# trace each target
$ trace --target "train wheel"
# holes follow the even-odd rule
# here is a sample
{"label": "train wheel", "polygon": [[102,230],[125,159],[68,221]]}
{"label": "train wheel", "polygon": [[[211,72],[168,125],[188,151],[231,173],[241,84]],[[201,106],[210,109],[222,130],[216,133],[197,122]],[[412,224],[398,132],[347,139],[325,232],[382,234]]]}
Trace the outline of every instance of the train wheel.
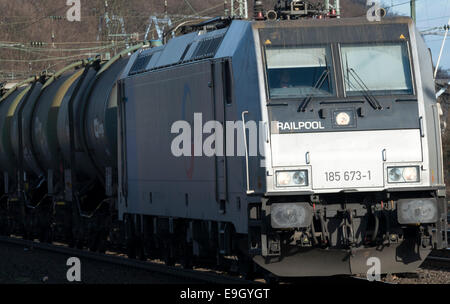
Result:
{"label": "train wheel", "polygon": [[215,258],[216,262],[216,266],[220,268],[223,268],[225,265],[225,261],[223,255],[221,254],[219,249],[217,247],[216,252]]}
{"label": "train wheel", "polygon": [[140,237],[139,240],[137,242],[137,255],[138,259],[143,261],[147,260],[147,257],[145,252],[144,243],[142,239]]}
{"label": "train wheel", "polygon": [[175,260],[174,258],[170,256],[170,253],[166,253],[165,251],[163,259],[165,264],[168,266],[174,266],[175,264]]}
{"label": "train wheel", "polygon": [[126,247],[126,251],[128,258],[132,259],[136,259],[137,255],[137,246],[136,235],[134,227],[134,223],[133,216],[129,214],[125,214],[124,218]]}
{"label": "train wheel", "polygon": [[41,243],[51,243],[52,241],[52,237],[51,228],[49,227],[41,227],[39,235],[39,238],[38,238]]}
{"label": "train wheel", "polygon": [[108,243],[107,240],[108,232],[103,231],[103,232],[100,233],[98,243],[98,252],[101,253],[105,253],[107,248]]}
{"label": "train wheel", "polygon": [[51,243],[53,238],[53,233],[49,217],[46,212],[42,212],[37,214],[39,218],[37,221],[36,228],[38,232],[37,237],[41,243]]}
{"label": "train wheel", "polygon": [[171,241],[164,243],[163,252],[163,257],[164,263],[168,266],[173,266],[175,265],[175,261],[173,249],[173,245]]}
{"label": "train wheel", "polygon": [[46,242],[48,243],[52,243],[54,239],[54,232],[52,228],[53,227],[47,227],[46,230],[46,236],[47,238]]}
{"label": "train wheel", "polygon": [[89,240],[89,250],[93,252],[96,252],[98,250],[99,244],[99,240],[98,233],[95,233]]}
{"label": "train wheel", "polygon": [[181,266],[185,269],[193,269],[193,261],[191,257],[185,256],[183,257],[181,257],[180,262]]}
{"label": "train wheel", "polygon": [[238,260],[238,263],[239,273],[244,279],[248,280],[252,280],[255,278],[254,263],[251,259],[245,256],[240,256]]}
{"label": "train wheel", "polygon": [[9,236],[8,221],[6,217],[2,217],[1,219],[0,217],[0,235],[5,236]]}
{"label": "train wheel", "polygon": [[182,247],[182,254],[180,258],[180,262],[181,266],[185,269],[192,269],[193,267],[193,263],[192,248],[188,244],[184,243]]}
{"label": "train wheel", "polygon": [[107,241],[102,239],[103,240],[100,240],[98,248],[98,252],[104,254],[106,253],[107,243]]}
{"label": "train wheel", "polygon": [[68,247],[70,248],[74,248],[75,246],[75,240],[72,238],[67,238]]}
{"label": "train wheel", "polygon": [[133,238],[127,240],[127,246],[126,244],[127,254],[128,258],[132,259],[136,259],[137,254],[136,251],[136,242]]}
{"label": "train wheel", "polygon": [[26,226],[23,226],[23,233],[22,233],[24,241],[25,240],[33,240],[32,234],[33,235],[31,231],[28,230]]}
{"label": "train wheel", "polygon": [[72,231],[65,231],[64,236],[64,241],[65,239],[69,246],[69,248],[75,248],[76,244],[75,238],[74,237]]}
{"label": "train wheel", "polygon": [[128,241],[127,246],[128,252],[127,250],[128,256],[129,258],[143,260],[141,261],[145,261],[147,258],[145,251],[144,244],[143,240],[139,237],[134,236],[131,240]]}
{"label": "train wheel", "polygon": [[1,229],[0,231],[0,235],[9,237],[10,235],[9,230],[7,226],[8,225],[4,225]]}
{"label": "train wheel", "polygon": [[82,240],[80,239],[75,239],[75,247],[76,249],[80,249],[80,250],[84,248],[84,245]]}
{"label": "train wheel", "polygon": [[264,274],[264,278],[266,282],[266,284],[278,284],[279,282],[279,278],[273,275],[272,273],[267,272]]}

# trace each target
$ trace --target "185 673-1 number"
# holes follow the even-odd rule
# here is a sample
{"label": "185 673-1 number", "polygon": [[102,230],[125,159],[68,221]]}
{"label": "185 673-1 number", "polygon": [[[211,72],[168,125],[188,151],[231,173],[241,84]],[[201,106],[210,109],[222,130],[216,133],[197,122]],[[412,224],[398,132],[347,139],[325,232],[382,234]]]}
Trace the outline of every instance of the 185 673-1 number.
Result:
{"label": "185 673-1 number", "polygon": [[371,179],[371,172],[370,170],[368,171],[341,171],[325,172],[326,180],[328,182],[350,181],[372,180]]}

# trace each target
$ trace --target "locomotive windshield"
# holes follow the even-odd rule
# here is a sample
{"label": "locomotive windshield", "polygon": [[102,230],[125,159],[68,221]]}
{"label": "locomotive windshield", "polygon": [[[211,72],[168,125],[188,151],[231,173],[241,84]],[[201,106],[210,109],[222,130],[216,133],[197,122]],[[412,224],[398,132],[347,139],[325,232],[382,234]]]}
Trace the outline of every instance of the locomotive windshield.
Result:
{"label": "locomotive windshield", "polygon": [[270,99],[306,97],[307,96],[331,96],[333,92],[331,81],[330,64],[332,62],[330,54],[329,48],[325,47],[295,47],[291,48],[275,47],[266,48],[267,77],[268,79]]}
{"label": "locomotive windshield", "polygon": [[363,45],[347,45],[341,47],[342,64],[345,86],[346,91],[348,95],[358,95],[365,90],[364,85],[374,94],[381,95],[408,94],[412,94],[412,85],[409,58],[406,43],[389,43],[391,44]]}

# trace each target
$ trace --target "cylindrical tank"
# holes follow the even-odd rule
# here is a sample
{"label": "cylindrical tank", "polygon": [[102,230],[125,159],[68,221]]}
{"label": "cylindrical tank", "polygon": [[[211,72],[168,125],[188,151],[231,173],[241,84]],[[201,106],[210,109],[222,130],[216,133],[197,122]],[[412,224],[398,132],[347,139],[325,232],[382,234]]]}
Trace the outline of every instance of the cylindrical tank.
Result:
{"label": "cylindrical tank", "polygon": [[32,144],[35,155],[41,167],[45,172],[50,169],[56,172],[62,169],[62,164],[59,149],[57,134],[57,120],[59,108],[62,99],[70,87],[82,73],[82,69],[76,72],[67,72],[55,79],[49,84],[44,85],[43,91],[35,106],[33,113],[33,117],[31,125],[32,131]]}
{"label": "cylindrical tank", "polygon": [[23,98],[16,108],[12,117],[11,128],[11,133],[12,145],[15,157],[18,161],[20,157],[19,140],[19,111],[22,107],[22,141],[23,163],[24,172],[27,174],[33,173],[39,176],[44,174],[40,168],[32,151],[31,132],[31,127],[33,110],[33,106],[39,97],[41,92],[42,84],[40,81],[35,81],[34,86],[30,84],[30,90],[33,90],[28,94],[28,98]]}
{"label": "cylindrical tank", "polygon": [[74,72],[67,72],[57,78],[49,86],[45,85],[41,96],[37,102],[33,113],[32,126],[32,139],[34,151],[41,168],[45,171],[49,169],[55,170],[62,170],[71,160],[70,128],[69,119],[69,105],[72,101],[74,145],[73,150],[75,158],[72,168],[80,180],[89,180],[96,177],[104,177],[106,167],[117,167],[117,99],[110,96],[115,94],[114,84],[129,60],[128,56],[122,54],[99,67],[102,68],[97,72],[98,66],[90,65]]}
{"label": "cylindrical tank", "polygon": [[25,86],[12,89],[14,91],[0,101],[0,167],[3,172],[7,172],[10,178],[15,178],[17,165],[17,160],[14,153],[12,145],[12,140],[10,131],[11,129],[11,124],[12,116],[16,107],[26,94],[30,88],[30,86]]}
{"label": "cylindrical tank", "polygon": [[[56,175],[61,177],[63,171],[71,161],[71,152],[76,157],[71,169],[76,173],[77,177],[87,181],[97,177],[104,178],[106,167],[117,168],[117,92],[115,83],[130,59],[128,54],[137,50],[141,46],[137,46],[121,53],[101,66],[97,61],[92,62],[84,61],[72,64],[49,78],[45,84],[36,79],[31,80],[25,85],[17,86],[0,100],[0,167],[2,171],[0,177],[6,171],[11,177],[16,178],[21,150],[23,154],[23,168],[26,173],[30,172],[37,176],[47,176],[48,170],[52,170]],[[69,120],[69,106],[72,101],[73,109],[73,122],[74,146],[71,151]],[[22,149],[20,149],[19,142],[20,126],[22,130]],[[23,119],[19,125],[19,111]]]}
{"label": "cylindrical tank", "polygon": [[[70,163],[71,152],[70,148],[69,105],[72,98],[73,98],[72,108],[73,110],[74,143],[73,152],[75,156],[75,164],[72,164],[73,168],[81,180],[96,178],[96,173],[94,165],[85,150],[83,143],[83,110],[86,106],[86,101],[88,93],[92,89],[92,84],[97,73],[97,70],[92,66],[87,66],[87,72],[85,73],[84,69],[79,72],[84,73],[83,77],[78,76],[77,81],[74,82],[67,91],[61,101],[58,114],[57,123],[57,133],[59,146],[64,160],[66,163]],[[81,80],[81,84],[77,83]]]}
{"label": "cylindrical tank", "polygon": [[106,167],[117,168],[117,90],[115,83],[119,77],[121,72],[129,61],[128,57],[119,59],[105,69],[102,69],[97,76],[93,87],[88,97],[85,109],[84,124],[85,135],[87,147],[101,177],[104,176]]}

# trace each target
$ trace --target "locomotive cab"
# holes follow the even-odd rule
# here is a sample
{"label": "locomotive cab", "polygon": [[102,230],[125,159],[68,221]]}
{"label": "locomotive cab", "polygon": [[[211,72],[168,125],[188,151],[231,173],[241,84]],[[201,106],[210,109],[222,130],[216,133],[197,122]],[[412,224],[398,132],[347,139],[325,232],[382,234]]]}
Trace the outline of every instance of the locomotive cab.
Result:
{"label": "locomotive cab", "polygon": [[[380,257],[382,272],[406,271],[417,268],[432,248],[444,248],[446,244],[446,208],[439,118],[433,86],[432,68],[424,42],[409,18],[389,18],[379,22],[369,22],[364,19],[304,20],[255,23],[253,27],[256,44],[262,113],[270,124],[270,139],[266,142],[264,167],[266,186],[260,220],[266,224],[252,235],[262,234],[261,255],[254,258],[263,267],[279,275],[312,275],[312,270],[323,269],[324,275],[343,273],[366,273],[366,260],[370,257]],[[325,261],[330,262],[329,267],[320,266]],[[375,250],[382,245],[384,250]]]}

